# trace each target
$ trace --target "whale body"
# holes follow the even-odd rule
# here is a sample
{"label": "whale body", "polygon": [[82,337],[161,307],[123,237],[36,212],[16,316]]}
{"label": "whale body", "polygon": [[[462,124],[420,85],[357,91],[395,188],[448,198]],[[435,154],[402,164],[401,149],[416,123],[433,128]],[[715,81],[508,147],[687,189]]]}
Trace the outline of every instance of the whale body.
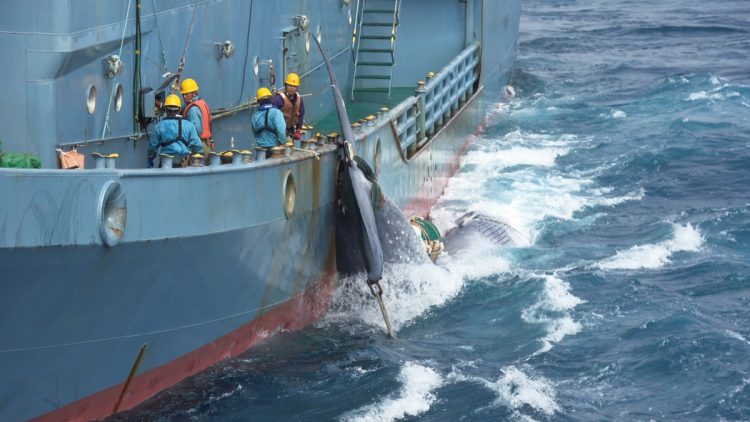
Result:
{"label": "whale body", "polygon": [[445,251],[454,252],[467,248],[476,243],[478,239],[488,242],[493,245],[499,247],[527,246],[530,242],[520,232],[502,220],[479,213],[475,212],[468,212],[456,220],[456,226],[445,234],[443,238]]}
{"label": "whale body", "polygon": [[[382,252],[379,256],[386,263],[423,263],[432,261],[427,253],[425,244],[415,228],[396,204],[391,201],[382,193],[374,173],[365,161],[356,156],[357,167],[365,177],[356,179],[348,178],[346,173],[342,172],[338,181],[339,205],[336,219],[337,267],[339,273],[349,275],[364,272],[371,267],[370,261],[374,259],[374,255],[367,247],[368,242],[362,242],[362,238],[366,236],[366,223],[359,214],[361,205],[370,207],[374,215],[375,227],[370,228],[370,232],[376,231]],[[477,212],[468,212],[456,220],[456,226],[442,237],[443,246],[442,250],[451,255],[459,255],[461,251],[482,245],[490,247],[502,247],[525,246],[530,243],[522,234],[504,221]],[[355,191],[364,192],[359,198],[368,198],[364,205],[357,201],[354,194]]]}

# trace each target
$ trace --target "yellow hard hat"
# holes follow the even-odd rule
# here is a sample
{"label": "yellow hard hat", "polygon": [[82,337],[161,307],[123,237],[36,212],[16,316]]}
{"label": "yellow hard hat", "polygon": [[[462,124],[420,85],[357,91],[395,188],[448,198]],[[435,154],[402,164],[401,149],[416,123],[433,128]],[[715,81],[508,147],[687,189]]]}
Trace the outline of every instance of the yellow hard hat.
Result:
{"label": "yellow hard hat", "polygon": [[171,94],[166,97],[165,104],[164,102],[165,107],[170,107],[181,108],[181,102],[180,98],[176,95],[175,94]]}
{"label": "yellow hard hat", "polygon": [[183,95],[188,93],[197,92],[199,88],[197,82],[193,79],[189,78],[182,81],[181,86],[181,94],[184,94]]}
{"label": "yellow hard hat", "polygon": [[271,91],[267,88],[266,87],[262,87],[257,90],[256,96],[256,100],[259,101],[262,99],[267,98],[272,96],[272,95]]}
{"label": "yellow hard hat", "polygon": [[295,73],[289,73],[284,83],[293,86],[299,86],[300,84],[300,80],[299,76]]}

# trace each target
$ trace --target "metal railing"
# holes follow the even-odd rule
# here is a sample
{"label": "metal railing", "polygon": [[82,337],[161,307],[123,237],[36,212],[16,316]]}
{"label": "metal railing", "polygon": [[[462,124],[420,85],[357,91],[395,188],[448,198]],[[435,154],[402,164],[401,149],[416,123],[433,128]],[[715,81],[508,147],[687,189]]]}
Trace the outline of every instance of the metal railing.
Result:
{"label": "metal railing", "polygon": [[480,52],[480,45],[476,43],[465,49],[437,73],[425,82],[420,81],[413,97],[409,97],[397,106],[390,112],[391,126],[395,136],[401,145],[403,158],[410,159],[417,151],[428,143],[437,132],[466,102],[474,93],[479,74]]}

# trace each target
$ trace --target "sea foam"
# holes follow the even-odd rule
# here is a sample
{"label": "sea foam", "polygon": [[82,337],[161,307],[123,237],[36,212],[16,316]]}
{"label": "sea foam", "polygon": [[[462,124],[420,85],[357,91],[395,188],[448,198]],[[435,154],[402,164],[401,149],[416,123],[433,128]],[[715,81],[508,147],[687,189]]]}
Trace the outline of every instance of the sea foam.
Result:
{"label": "sea foam", "polygon": [[576,334],[582,329],[581,324],[572,319],[570,311],[580,304],[586,302],[571,293],[569,284],[555,275],[543,275],[544,287],[537,302],[522,312],[522,318],[525,322],[545,325],[547,334],[541,339],[543,346],[535,354],[547,352],[558,342],[567,336]]}
{"label": "sea foam", "polygon": [[[384,292],[383,297],[393,328],[396,332],[434,307],[442,305],[459,294],[466,281],[510,271],[510,265],[504,257],[492,255],[487,249],[469,249],[461,254],[461,259],[449,258],[441,261],[442,267],[431,263],[417,264],[386,264],[381,283]],[[353,330],[359,329],[349,325],[350,321],[358,321],[377,330],[382,330],[384,326],[383,317],[367,285],[365,273],[344,278],[334,292],[329,310],[319,324],[340,324]],[[476,265],[477,261],[483,264]]]}
{"label": "sea foam", "polygon": [[402,385],[399,391],[384,398],[378,402],[353,411],[349,414],[342,416],[341,420],[362,422],[369,421],[392,421],[410,416],[415,417],[429,410],[431,405],[437,398],[433,392],[443,384],[443,378],[431,368],[412,362],[408,362],[402,367],[398,377]]}
{"label": "sea foam", "polygon": [[654,269],[662,267],[670,262],[670,258],[674,253],[683,251],[694,252],[699,251],[703,243],[703,239],[699,230],[689,223],[683,226],[673,223],[673,238],[655,244],[637,245],[623,251],[617,251],[616,255],[598,262],[593,267],[607,270],[620,269]]}

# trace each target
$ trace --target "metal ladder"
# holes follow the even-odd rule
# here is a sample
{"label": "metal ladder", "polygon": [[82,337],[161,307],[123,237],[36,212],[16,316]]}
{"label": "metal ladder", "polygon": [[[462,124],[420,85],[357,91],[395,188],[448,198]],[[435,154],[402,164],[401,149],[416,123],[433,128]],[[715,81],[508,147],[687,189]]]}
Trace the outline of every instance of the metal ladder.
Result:
{"label": "metal ladder", "polygon": [[355,100],[356,93],[385,93],[390,98],[392,83],[393,69],[395,65],[395,47],[396,31],[399,24],[399,13],[401,0],[362,0],[361,16],[358,20],[358,28],[354,35],[356,46],[356,53],[354,59],[354,74],[352,88],[351,99]]}

